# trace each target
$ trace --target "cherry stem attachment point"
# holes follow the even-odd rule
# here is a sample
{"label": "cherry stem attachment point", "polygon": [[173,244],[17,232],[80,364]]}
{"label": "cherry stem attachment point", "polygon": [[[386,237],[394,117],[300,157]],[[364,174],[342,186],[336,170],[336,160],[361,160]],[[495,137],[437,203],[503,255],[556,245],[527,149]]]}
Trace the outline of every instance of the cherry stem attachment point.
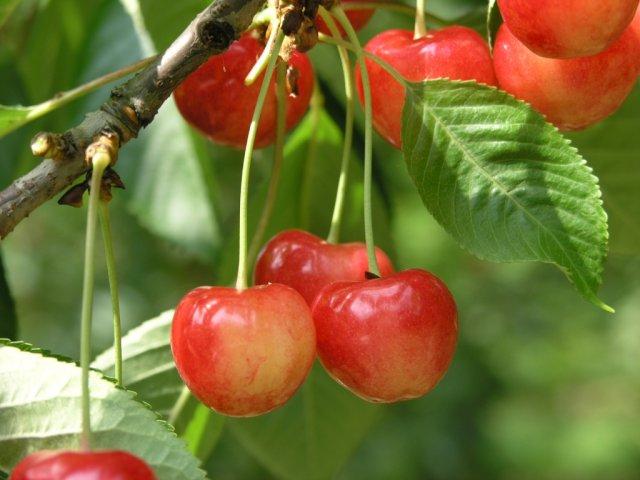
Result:
{"label": "cherry stem attachment point", "polygon": [[372,154],[373,138],[372,115],[372,101],[369,75],[366,65],[364,52],[356,33],[344,11],[339,6],[332,8],[332,12],[342,26],[355,49],[359,66],[361,71],[362,87],[364,100],[365,124],[364,172],[364,216],[365,238],[369,264],[369,271],[377,275],[380,275],[376,254],[373,227],[372,202]]}
{"label": "cherry stem attachment point", "polygon": [[93,168],[90,187],[85,244],[85,251],[81,319],[81,351],[80,360],[81,366],[82,412],[82,430],[80,443],[82,449],[89,450],[91,442],[89,372],[91,349],[91,330],[94,290],[94,281],[95,265],[94,261],[95,249],[96,228],[100,198],[102,177],[104,172],[111,162],[111,156],[103,151],[97,151],[92,158],[92,164]]}
{"label": "cherry stem attachment point", "polygon": [[425,19],[425,8],[426,0],[416,0],[415,20],[414,39],[424,38],[427,34],[427,31]]}
{"label": "cherry stem attachment point", "polygon": [[102,232],[111,298],[113,318],[114,344],[114,354],[115,376],[118,385],[123,387],[122,350],[122,332],[118,283],[116,269],[109,208],[109,202],[101,199],[99,209],[99,214]]}
{"label": "cherry stem attachment point", "polygon": [[[345,124],[344,139],[339,181],[337,189],[336,198],[331,223],[330,230],[327,238],[327,242],[332,243],[338,243],[340,232],[348,183],[348,178],[351,156],[354,122],[355,100],[355,82],[347,49],[339,44],[337,48],[342,65],[345,87],[346,108],[345,109]],[[319,13],[332,34],[333,38],[340,40],[342,37],[338,28],[331,15],[324,9],[320,9]]]}
{"label": "cherry stem attachment point", "polygon": [[248,222],[248,204],[250,173],[254,147],[260,118],[264,104],[283,42],[284,36],[278,24],[274,30],[275,40],[274,45],[270,52],[266,70],[259,93],[249,130],[244,154],[240,194],[239,223],[239,248],[238,269],[236,283],[236,289],[241,290],[247,289],[248,284],[248,260],[247,256],[248,252],[247,244],[248,230],[247,226]]}
{"label": "cherry stem attachment point", "polygon": [[256,81],[259,76],[267,67],[276,39],[277,34],[279,30],[277,20],[271,20],[271,32],[264,49],[262,53],[245,78],[244,82],[246,86],[250,86]]}
{"label": "cherry stem attachment point", "polygon": [[284,61],[277,63],[276,72],[276,96],[277,102],[276,125],[276,136],[275,140],[273,164],[265,201],[262,212],[252,239],[248,255],[248,263],[253,264],[261,248],[264,235],[270,221],[277,198],[279,184],[284,156],[284,143],[286,132],[286,110],[287,100],[286,79],[287,65]]}

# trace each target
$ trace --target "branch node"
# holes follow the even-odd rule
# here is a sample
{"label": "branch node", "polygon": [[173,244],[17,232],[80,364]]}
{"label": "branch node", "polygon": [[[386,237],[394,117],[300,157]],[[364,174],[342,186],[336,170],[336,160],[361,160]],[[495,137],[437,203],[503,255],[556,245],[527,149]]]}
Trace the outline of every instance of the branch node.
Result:
{"label": "branch node", "polygon": [[106,156],[109,160],[109,165],[114,165],[117,161],[120,144],[119,136],[114,132],[104,131],[106,132],[101,133],[92,144],[88,146],[85,152],[85,160],[88,165],[93,165],[94,159],[99,156]]}
{"label": "branch node", "polygon": [[60,135],[47,132],[40,132],[31,140],[31,149],[34,156],[45,158],[50,158],[57,161],[62,161],[65,157],[65,143],[64,138]]}
{"label": "branch node", "polygon": [[229,23],[213,19],[198,24],[197,34],[206,48],[210,50],[221,51],[226,50],[236,37],[236,33],[234,29]]}

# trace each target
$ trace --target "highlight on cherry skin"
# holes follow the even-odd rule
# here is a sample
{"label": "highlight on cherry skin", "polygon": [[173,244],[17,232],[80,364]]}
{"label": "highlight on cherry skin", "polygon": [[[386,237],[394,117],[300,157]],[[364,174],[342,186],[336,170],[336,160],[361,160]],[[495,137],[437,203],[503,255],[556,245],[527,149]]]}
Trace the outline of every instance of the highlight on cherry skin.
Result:
{"label": "highlight on cherry skin", "polygon": [[[430,79],[443,78],[454,80],[473,80],[488,85],[497,86],[488,44],[479,34],[470,28],[459,26],[454,26],[431,31],[424,37],[414,39],[414,32],[400,29],[384,31],[371,39],[365,46],[365,50],[387,62],[409,81],[422,81]],[[374,127],[379,134],[397,148],[401,147],[401,136],[402,114],[405,97],[404,87],[400,84],[375,61],[367,58],[366,63],[370,79]],[[356,72],[356,80],[360,101],[363,97],[361,74],[359,68]]]}
{"label": "highlight on cherry skin", "polygon": [[118,450],[108,451],[40,451],[27,456],[15,467],[10,476],[10,480],[157,480],[153,470],[141,459],[127,452]]}
{"label": "highlight on cherry skin", "polygon": [[[264,74],[262,74],[249,86],[245,85],[245,79],[264,49],[264,44],[248,33],[230,45],[228,50],[221,54],[213,56],[183,82],[174,92],[174,98],[179,111],[186,121],[215,143],[244,149],[251,120]],[[313,90],[314,80],[313,68],[309,59],[305,54],[294,51],[288,63],[289,67],[297,71],[295,89],[288,94],[286,110],[286,127],[289,131],[301,120],[308,108]],[[265,147],[275,142],[277,105],[275,80],[272,80],[264,105],[259,125],[255,144],[257,148]]]}
{"label": "highlight on cherry skin", "polygon": [[[278,283],[288,285],[300,293],[310,306],[322,288],[334,282],[345,281],[363,281],[368,268],[368,258],[365,244],[360,242],[332,244],[310,233],[300,230],[287,230],[276,235],[264,246],[257,260],[254,272],[256,284]],[[386,276],[394,272],[393,266],[387,255],[380,249],[376,247],[376,255],[381,275]]]}
{"label": "highlight on cherry skin", "polygon": [[200,287],[190,292],[181,300],[174,314],[171,335],[171,347],[178,372],[190,390],[202,403],[224,415],[242,417],[261,415],[273,410],[287,402],[306,378],[316,355],[316,339],[314,326],[309,307],[301,296],[293,289],[285,285],[271,284],[240,291],[234,288],[218,287]]}
{"label": "highlight on cherry skin", "polygon": [[457,340],[457,309],[454,299],[444,283],[425,270],[411,269],[382,278],[358,282],[335,283],[323,289],[316,299],[312,311],[316,327],[318,355],[324,367],[331,376],[355,394],[368,401],[389,403],[420,397],[432,390],[444,375],[453,358]]}
{"label": "highlight on cherry skin", "polygon": [[513,34],[532,51],[541,56],[553,58],[574,58],[595,55],[602,52],[618,39],[629,25],[638,7],[640,0],[498,0],[499,7],[505,22]]}
{"label": "highlight on cherry skin", "polygon": [[599,122],[613,113],[619,108],[632,90],[640,73],[640,36],[634,28],[628,28],[616,42],[600,54],[592,56],[565,60],[545,58],[535,54],[516,38],[507,25],[503,23],[498,32],[494,49],[494,65],[500,88],[525,101],[542,114],[552,123],[562,130],[580,130]]}

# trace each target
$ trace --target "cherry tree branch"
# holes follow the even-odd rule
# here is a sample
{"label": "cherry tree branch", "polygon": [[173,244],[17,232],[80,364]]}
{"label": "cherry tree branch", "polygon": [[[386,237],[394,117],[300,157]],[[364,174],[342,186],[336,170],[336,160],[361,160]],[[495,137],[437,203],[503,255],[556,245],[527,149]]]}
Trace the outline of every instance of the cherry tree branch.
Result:
{"label": "cherry tree branch", "polygon": [[89,168],[85,158],[87,148],[103,135],[117,136],[119,146],[136,137],[140,130],[152,122],[159,109],[177,86],[211,56],[222,52],[249,27],[254,16],[264,4],[264,0],[216,0],[198,15],[186,29],[158,59],[129,80],[113,89],[109,99],[96,111],[89,113],[79,125],[62,134],[45,133],[37,134],[32,143],[32,149],[35,155],[48,158],[28,173],[17,179],[0,193],[0,238],[5,238],[17,224],[42,204],[68,187]]}

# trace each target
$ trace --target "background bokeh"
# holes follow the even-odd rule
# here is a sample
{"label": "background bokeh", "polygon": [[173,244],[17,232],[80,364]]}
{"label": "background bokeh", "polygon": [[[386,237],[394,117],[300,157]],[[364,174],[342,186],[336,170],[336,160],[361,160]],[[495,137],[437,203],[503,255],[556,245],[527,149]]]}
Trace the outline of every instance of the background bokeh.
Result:
{"label": "background bokeh", "polygon": [[[584,302],[555,267],[536,264],[493,264],[477,260],[459,248],[429,216],[408,177],[400,154],[378,140],[375,147],[377,232],[379,240],[400,267],[426,267],[446,281],[459,303],[460,343],[453,366],[438,388],[424,399],[383,408],[361,443],[335,475],[336,479],[428,479],[481,478],[530,479],[640,479],[640,127],[640,91],[638,87],[621,111],[598,127],[570,136],[601,178],[605,204],[611,217],[611,252],[606,267],[601,297],[618,311],[611,316]],[[230,282],[235,262],[235,239],[240,153],[209,145],[186,127],[172,105],[166,106],[155,124],[124,150],[118,169],[128,187],[111,204],[125,331],[175,305],[187,290],[203,284]],[[139,58],[153,45],[161,49],[185,26],[197,2],[78,0],[23,0],[0,27],[0,103],[30,105]],[[17,315],[17,332],[13,332],[13,316],[4,286],[0,300],[0,336],[10,336],[76,359],[78,355],[84,212],[50,202],[27,219],[1,245],[2,262]],[[272,231],[281,226],[303,226],[324,235],[334,193],[339,149],[322,149],[314,165],[304,164],[303,179],[286,176]],[[36,163],[28,151],[28,139],[39,130],[64,130],[101,102],[107,93],[103,89],[0,140],[0,182],[3,187]],[[277,470],[251,453],[232,431],[225,430],[206,466],[213,479],[271,479]],[[312,53],[329,118],[339,127],[342,120],[342,87],[334,49],[320,45]],[[111,342],[111,308],[102,253],[97,260],[94,352],[103,351]],[[462,18],[481,29],[486,5],[482,0],[430,0],[428,9],[446,18]],[[353,178],[345,239],[360,239],[361,179]],[[412,18],[380,11],[361,35],[364,40],[384,28],[411,27]],[[269,173],[270,149],[258,153],[254,177],[254,204],[259,205]],[[353,154],[357,176],[361,144]]]}

